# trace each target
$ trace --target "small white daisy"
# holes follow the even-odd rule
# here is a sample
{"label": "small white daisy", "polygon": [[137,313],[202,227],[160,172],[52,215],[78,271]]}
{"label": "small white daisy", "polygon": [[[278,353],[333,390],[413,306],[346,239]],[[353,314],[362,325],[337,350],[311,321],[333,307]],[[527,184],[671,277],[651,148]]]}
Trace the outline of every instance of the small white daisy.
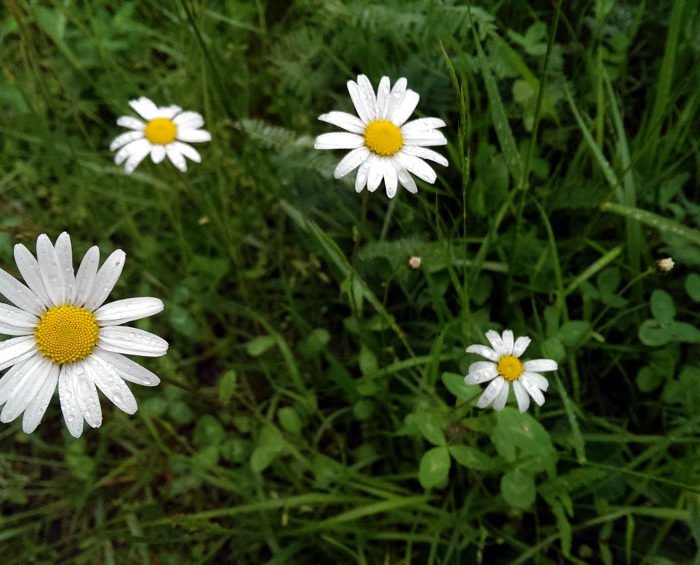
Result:
{"label": "small white daisy", "polygon": [[545,371],[555,371],[558,367],[557,362],[549,359],[539,359],[522,362],[519,358],[531,342],[530,338],[523,336],[514,341],[514,336],[512,330],[505,330],[502,335],[491,330],[485,333],[491,347],[480,345],[471,345],[465,350],[470,353],[475,353],[489,360],[476,362],[470,365],[468,373],[465,378],[465,383],[471,385],[491,381],[477,402],[478,408],[484,408],[493,402],[493,410],[502,410],[507,402],[511,382],[520,412],[525,412],[529,406],[531,397],[540,407],[545,401],[543,393],[548,389],[549,384],[547,379],[538,372]]}
{"label": "small white daisy", "polygon": [[407,122],[419,102],[419,94],[406,88],[407,82],[405,78],[399,78],[391,89],[389,78],[385,76],[380,80],[376,95],[367,75],[358,75],[357,82],[348,81],[347,86],[353,103],[359,117],[345,112],[335,111],[319,116],[319,120],[338,126],[347,131],[322,134],[317,137],[313,146],[317,149],[352,149],[340,162],[334,172],[335,178],[341,178],[359,167],[355,181],[355,190],[360,193],[366,185],[371,193],[384,181],[388,197],[393,198],[399,183],[412,193],[417,193],[417,186],[411,174],[429,183],[435,183],[437,173],[423,159],[428,159],[445,166],[449,163],[443,156],[426,147],[444,145],[448,142],[438,129],[446,125],[443,120],[436,118],[422,118]]}
{"label": "small white daisy", "polygon": [[131,130],[116,137],[109,146],[111,151],[118,150],[115,156],[115,163],[119,165],[124,163],[125,172],[130,175],[144,158],[150,153],[153,163],[159,163],[167,156],[174,166],[184,173],[187,169],[186,157],[198,163],[202,161],[199,152],[186,142],[207,142],[211,140],[210,132],[200,129],[205,123],[200,113],[184,110],[177,106],[158,107],[147,97],[141,97],[128,103],[146,122],[130,116],[120,116],[116,123]]}
{"label": "small white daisy", "polygon": [[0,342],[0,371],[9,368],[0,380],[0,421],[7,424],[23,413],[22,429],[26,433],[32,433],[39,424],[58,384],[60,403],[67,428],[74,437],[81,436],[84,420],[95,429],[102,424],[102,415],[97,389],[125,413],[132,414],[137,410],[136,400],[124,380],[146,386],[156,386],[161,380],[154,374],[121,354],[159,357],[167,353],[168,343],[153,333],[121,325],[161,312],[164,306],[159,298],[144,297],[119,300],[103,305],[120,276],[126,255],[122,250],[114,251],[98,270],[99,250],[95,245],[87,251],[78,270],[74,272],[70,236],[64,232],[57,238],[55,246],[45,234],[38,236],[35,257],[22,243],[14,247],[15,260],[26,286],[0,268],[0,293],[16,306],[0,303],[0,334],[16,337]]}

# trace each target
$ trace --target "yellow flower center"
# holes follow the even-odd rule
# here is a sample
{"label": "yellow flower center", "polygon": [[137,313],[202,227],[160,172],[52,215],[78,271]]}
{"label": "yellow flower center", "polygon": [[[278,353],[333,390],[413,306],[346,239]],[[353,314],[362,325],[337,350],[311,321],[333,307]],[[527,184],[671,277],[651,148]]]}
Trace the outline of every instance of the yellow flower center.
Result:
{"label": "yellow flower center", "polygon": [[376,120],[369,123],[366,127],[364,132],[365,146],[376,154],[387,157],[395,154],[403,147],[403,137],[400,128],[388,120]]}
{"label": "yellow flower center", "polygon": [[523,374],[524,370],[522,362],[516,357],[511,355],[507,355],[500,358],[497,364],[497,370],[502,377],[509,381],[515,381]]}
{"label": "yellow flower center", "polygon": [[176,139],[177,127],[171,119],[163,118],[156,118],[147,122],[144,133],[147,139],[153,144],[166,145],[171,143]]}
{"label": "yellow flower center", "polygon": [[42,315],[34,333],[38,349],[43,355],[54,363],[60,365],[73,363],[84,359],[93,351],[98,339],[99,328],[95,317],[93,313],[84,308],[72,305],[63,305],[50,308]]}

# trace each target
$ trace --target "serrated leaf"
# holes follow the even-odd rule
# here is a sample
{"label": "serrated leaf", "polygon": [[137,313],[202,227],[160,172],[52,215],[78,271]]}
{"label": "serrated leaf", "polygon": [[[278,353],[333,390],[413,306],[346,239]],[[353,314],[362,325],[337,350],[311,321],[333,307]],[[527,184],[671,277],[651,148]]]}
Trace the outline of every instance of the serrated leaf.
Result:
{"label": "serrated leaf", "polygon": [[436,447],[426,452],[422,457],[419,468],[419,479],[421,486],[426,489],[434,488],[446,482],[450,467],[450,457],[448,447]]}
{"label": "serrated leaf", "polygon": [[527,509],[534,503],[536,496],[536,488],[533,476],[528,473],[516,470],[503,475],[500,485],[503,498],[511,507],[523,510]]}

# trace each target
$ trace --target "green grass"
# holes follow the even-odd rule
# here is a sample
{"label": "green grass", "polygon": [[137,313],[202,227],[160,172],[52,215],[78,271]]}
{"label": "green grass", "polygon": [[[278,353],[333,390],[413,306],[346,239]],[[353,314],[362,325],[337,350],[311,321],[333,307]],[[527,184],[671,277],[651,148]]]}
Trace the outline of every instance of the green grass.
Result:
{"label": "green grass", "polygon": [[[700,15],[695,2],[485,2],[471,7],[458,2],[266,1],[79,2],[8,0],[0,14],[0,267],[16,274],[11,247],[68,229],[77,255],[92,245],[125,249],[129,259],[112,298],[151,294],[165,300],[166,312],[141,324],[172,343],[167,357],[142,362],[164,379],[155,390],[133,386],[140,410],[131,418],[104,401],[105,424],[74,441],[65,429],[56,397],[37,432],[27,437],[18,422],[0,427],[0,561],[11,563],[486,563],[700,563],[700,354],[699,57]],[[450,168],[439,167],[435,186],[419,183],[419,195],[354,194],[351,178],[335,181],[331,173],[342,153],[313,151],[313,137],[330,129],[315,118],[332,109],[352,110],[344,83],[361,72],[376,84],[381,76],[404,77],[421,96],[417,114],[444,118]],[[115,121],[138,95],[202,112],[213,138],[187,174],[145,161],[130,178],[114,165],[108,144],[120,131]],[[463,352],[490,328],[533,337],[527,356],[557,359],[545,405],[521,416],[512,407],[498,414],[473,407],[478,390],[461,381],[474,357]],[[669,255],[678,263],[670,274],[656,271],[654,261]],[[413,255],[423,258],[420,270],[407,266]]]}

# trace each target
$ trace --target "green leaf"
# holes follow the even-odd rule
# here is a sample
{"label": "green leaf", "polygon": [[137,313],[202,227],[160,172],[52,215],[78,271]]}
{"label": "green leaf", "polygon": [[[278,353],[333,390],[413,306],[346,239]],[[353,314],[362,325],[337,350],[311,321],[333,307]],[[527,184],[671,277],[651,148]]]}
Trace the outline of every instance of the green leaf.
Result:
{"label": "green leaf", "polygon": [[218,387],[218,396],[220,401],[225,405],[229,403],[234,394],[236,386],[237,376],[235,370],[230,369],[224,373],[219,380]]}
{"label": "green leaf", "polygon": [[675,318],[676,310],[673,300],[670,294],[663,290],[657,289],[652,294],[650,303],[652,314],[656,320],[662,323],[666,322],[670,322]]}
{"label": "green leaf", "polygon": [[261,431],[257,447],[253,451],[250,459],[251,469],[257,473],[261,472],[269,466],[284,449],[284,439],[278,429],[271,425],[266,425]]}
{"label": "green leaf", "polygon": [[687,293],[694,302],[700,302],[700,275],[692,273],[686,278],[685,284],[685,288]]}
{"label": "green leaf", "polygon": [[572,347],[581,345],[591,332],[591,325],[589,322],[581,320],[573,320],[564,323],[559,329],[557,336],[565,346]]}
{"label": "green leaf", "polygon": [[651,319],[650,320],[646,320],[639,326],[638,335],[641,342],[648,346],[656,347],[664,345],[672,341],[672,337],[667,330],[667,325]]}
{"label": "green leaf", "polygon": [[298,347],[299,352],[304,358],[309,359],[319,356],[321,352],[325,349],[330,340],[330,333],[325,328],[316,328],[309,333],[300,343]]}
{"label": "green leaf", "polygon": [[303,427],[302,421],[297,411],[291,407],[283,407],[278,410],[278,419],[282,428],[286,431],[294,435],[300,435]]}
{"label": "green leaf", "polygon": [[220,422],[212,415],[206,414],[199,418],[195,427],[193,438],[195,445],[202,447],[219,445],[223,440],[225,436],[225,432]]}
{"label": "green leaf", "polygon": [[527,509],[534,503],[536,496],[536,491],[534,477],[528,473],[517,470],[502,475],[500,486],[503,498],[511,507],[523,510]]}
{"label": "green leaf", "polygon": [[421,459],[419,470],[419,480],[424,489],[429,489],[438,486],[446,482],[450,467],[450,460],[449,449],[446,447],[436,447],[426,452]]}
{"label": "green leaf", "polygon": [[425,439],[434,445],[439,446],[444,446],[446,443],[444,433],[439,424],[430,412],[422,410],[415,413],[414,418],[414,422]]}
{"label": "green leaf", "polygon": [[481,387],[478,385],[467,385],[464,380],[464,376],[459,374],[444,372],[441,377],[442,382],[449,391],[451,393],[459,399],[467,401],[475,400],[481,394]]}
{"label": "green leaf", "polygon": [[507,462],[519,464],[521,469],[533,472],[543,471],[548,468],[552,469],[556,461],[556,453],[552,445],[549,434],[541,424],[527,413],[521,413],[510,406],[495,414],[497,423],[492,434],[492,439],[498,452]]}
{"label": "green leaf", "polygon": [[636,377],[636,384],[641,392],[650,392],[656,389],[662,383],[663,376],[649,366],[645,366],[640,369]]}
{"label": "green leaf", "polygon": [[492,470],[495,466],[494,459],[488,456],[476,448],[468,446],[459,445],[449,446],[450,454],[459,464],[468,468],[479,471],[487,471]]}
{"label": "green leaf", "polygon": [[246,343],[245,347],[249,355],[256,357],[261,355],[276,344],[276,337],[271,335],[266,335],[262,336],[259,336]]}
{"label": "green leaf", "polygon": [[566,356],[566,352],[562,341],[557,337],[549,337],[541,344],[542,352],[545,357],[560,362],[564,360]]}
{"label": "green leaf", "polygon": [[673,220],[664,217],[638,208],[622,205],[610,202],[606,202],[600,206],[603,211],[615,213],[625,217],[631,218],[666,233],[678,236],[697,245],[700,245],[700,231],[696,229],[690,228]]}

